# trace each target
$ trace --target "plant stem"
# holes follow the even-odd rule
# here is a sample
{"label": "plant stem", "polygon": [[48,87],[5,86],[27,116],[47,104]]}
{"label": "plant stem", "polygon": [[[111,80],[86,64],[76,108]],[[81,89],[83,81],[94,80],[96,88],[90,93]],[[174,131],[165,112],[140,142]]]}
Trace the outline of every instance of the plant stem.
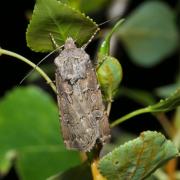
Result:
{"label": "plant stem", "polygon": [[149,108],[146,107],[146,108],[139,109],[132,112],[128,114],[127,114],[124,116],[116,120],[112,123],[111,124],[110,126],[111,128],[129,119],[132,117],[136,116],[137,115],[149,112]]}
{"label": "plant stem", "polygon": [[171,139],[173,138],[176,132],[175,128],[173,127],[166,116],[163,112],[158,113],[154,114],[157,119],[167,134]]}
{"label": "plant stem", "polygon": [[169,180],[176,180],[175,173],[176,173],[177,165],[177,158],[175,159],[171,159],[165,166],[165,171],[167,174]]}
{"label": "plant stem", "polygon": [[83,162],[87,161],[88,157],[86,153],[84,152],[80,152],[80,157],[82,162]]}
{"label": "plant stem", "polygon": [[[161,125],[166,132],[169,137],[172,138],[173,138],[175,133],[175,129],[172,126],[167,118],[163,112],[158,112],[160,113],[153,113],[153,114],[158,120]],[[133,117],[141,114],[150,112],[149,106],[145,108],[139,109],[132,112],[118,119],[111,123],[110,127],[112,128],[117,125]]]}
{"label": "plant stem", "polygon": [[101,175],[98,169],[98,167],[99,159],[94,160],[91,164],[91,168],[93,179],[94,180],[108,180],[106,178]]}
{"label": "plant stem", "polygon": [[9,56],[14,57],[26,63],[32,67],[36,70],[37,70],[37,71],[46,81],[50,86],[55,93],[57,94],[56,87],[52,81],[44,71],[29,60],[26,58],[18,54],[11,51],[10,51],[0,48],[0,54],[8,55]]}

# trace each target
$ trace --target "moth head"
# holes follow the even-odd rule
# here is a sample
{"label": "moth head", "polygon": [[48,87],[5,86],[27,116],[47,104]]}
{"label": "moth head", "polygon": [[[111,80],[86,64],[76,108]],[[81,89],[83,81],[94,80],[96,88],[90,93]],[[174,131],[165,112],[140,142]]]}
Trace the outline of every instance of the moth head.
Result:
{"label": "moth head", "polygon": [[76,48],[76,46],[73,39],[70,37],[68,37],[65,42],[65,46],[64,44],[65,49],[71,49]]}

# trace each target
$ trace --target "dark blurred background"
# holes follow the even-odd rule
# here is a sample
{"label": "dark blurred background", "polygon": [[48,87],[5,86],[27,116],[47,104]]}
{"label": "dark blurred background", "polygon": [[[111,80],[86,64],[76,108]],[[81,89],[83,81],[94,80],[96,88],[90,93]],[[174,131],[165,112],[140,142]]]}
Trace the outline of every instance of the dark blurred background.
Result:
{"label": "dark blurred background", "polygon": [[[30,50],[26,45],[26,41],[25,34],[27,26],[29,22],[28,15],[33,9],[35,1],[31,0],[23,0],[11,1],[5,0],[1,1],[0,10],[0,46],[5,49],[13,51],[22,55],[33,61],[34,63],[38,63],[46,54],[36,53]],[[120,42],[118,44],[120,50],[114,54],[119,59],[124,71],[124,75],[122,85],[130,88],[134,88],[146,90],[151,92],[157,87],[172,83],[177,73],[179,65],[179,52],[177,51],[173,53],[169,56],[161,63],[151,68],[146,68],[140,67],[136,65],[130,61],[126,51]],[[19,85],[20,80],[32,69],[28,65],[10,57],[4,55],[0,57],[0,97],[3,97],[7,91],[9,91],[13,88],[19,86],[24,86],[28,83],[23,81],[23,84]],[[129,120],[121,125],[121,129],[125,129],[138,134],[142,131],[147,130],[161,130],[161,127],[157,121],[151,114],[145,114]],[[142,106],[128,98],[122,97],[113,103],[110,119],[114,120],[131,111],[142,107]],[[107,20],[106,14],[103,13],[107,11],[103,9],[97,13],[90,14],[92,18],[94,18],[97,23],[100,23]],[[128,7],[123,16],[125,17],[144,1],[137,0],[129,2]],[[97,39],[88,46],[87,50],[89,54],[93,57],[95,52],[97,48]],[[35,82],[35,83],[43,88],[53,94],[48,86],[45,81],[41,79]],[[178,1],[164,1],[173,9],[175,9]],[[49,58],[44,64],[49,63],[49,64],[53,63],[53,58]],[[11,178],[16,180],[15,176],[10,175],[6,179]],[[108,24],[104,24],[102,28],[108,27]],[[170,118],[172,113],[169,113]]]}

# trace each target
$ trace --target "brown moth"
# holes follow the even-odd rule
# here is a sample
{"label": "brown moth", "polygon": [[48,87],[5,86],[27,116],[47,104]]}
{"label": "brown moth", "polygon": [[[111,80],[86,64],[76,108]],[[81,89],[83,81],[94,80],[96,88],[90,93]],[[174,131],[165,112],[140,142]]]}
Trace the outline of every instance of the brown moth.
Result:
{"label": "brown moth", "polygon": [[56,66],[56,76],[57,98],[60,111],[61,115],[61,128],[64,141],[65,144],[68,149],[75,149],[86,152],[91,150],[95,144],[98,139],[102,144],[107,142],[110,137],[110,130],[109,126],[108,119],[102,99],[102,95],[99,87],[95,71],[89,56],[85,51],[84,48],[77,48],[72,38],[68,38],[65,43],[64,48],[54,61]]}

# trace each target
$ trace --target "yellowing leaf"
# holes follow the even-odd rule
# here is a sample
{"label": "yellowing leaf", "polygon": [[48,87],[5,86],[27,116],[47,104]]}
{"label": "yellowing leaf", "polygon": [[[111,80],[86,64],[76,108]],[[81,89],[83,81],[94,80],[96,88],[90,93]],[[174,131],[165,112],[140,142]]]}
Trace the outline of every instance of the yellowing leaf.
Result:
{"label": "yellowing leaf", "polygon": [[159,167],[169,160],[177,156],[178,155],[178,151],[171,141],[166,139],[161,133],[154,132],[150,131],[145,132],[141,133],[140,137],[139,137],[120,146],[105,156],[100,160],[99,167],[101,173],[109,180],[119,180],[123,179],[130,180],[137,180],[144,179],[152,173]]}

